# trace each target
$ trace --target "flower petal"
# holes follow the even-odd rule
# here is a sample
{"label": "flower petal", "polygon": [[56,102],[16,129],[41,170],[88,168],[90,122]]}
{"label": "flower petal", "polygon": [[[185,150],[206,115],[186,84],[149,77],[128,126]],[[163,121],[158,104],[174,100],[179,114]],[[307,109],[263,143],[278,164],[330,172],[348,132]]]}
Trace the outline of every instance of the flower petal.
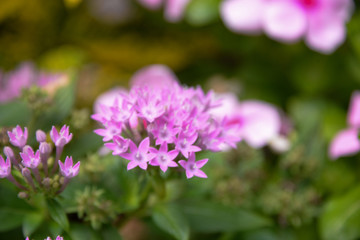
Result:
{"label": "flower petal", "polygon": [[360,143],[358,135],[358,130],[353,128],[352,129],[348,129],[340,131],[335,137],[332,141],[329,150],[329,154],[332,159],[335,159],[340,157],[354,154],[360,151]]}

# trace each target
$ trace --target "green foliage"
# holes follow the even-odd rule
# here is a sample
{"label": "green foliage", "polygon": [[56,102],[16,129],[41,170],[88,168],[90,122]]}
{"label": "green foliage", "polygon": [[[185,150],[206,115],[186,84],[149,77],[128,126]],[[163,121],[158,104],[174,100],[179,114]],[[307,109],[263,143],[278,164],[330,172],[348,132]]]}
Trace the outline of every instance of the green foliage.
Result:
{"label": "green foliage", "polygon": [[53,199],[47,199],[46,201],[48,210],[51,217],[55,222],[59,224],[60,227],[67,231],[69,230],[69,222],[66,214],[64,209],[57,200]]}
{"label": "green foliage", "polygon": [[324,206],[324,211],[320,218],[320,229],[321,235],[324,240],[341,239],[348,240],[352,239],[356,239],[360,237],[360,187],[356,187],[348,191],[346,194],[330,199],[328,203]]}
{"label": "green foliage", "polygon": [[209,202],[204,200],[203,201],[197,200],[199,201],[191,201],[181,202],[180,205],[187,219],[192,230],[196,232],[208,233],[221,232],[226,232],[247,231],[261,228],[272,225],[271,220],[265,217],[249,211],[239,208],[229,207],[214,203]]}
{"label": "green foliage", "polygon": [[158,205],[153,208],[152,217],[157,226],[164,231],[172,235],[176,239],[181,240],[185,240],[189,239],[189,234],[190,232],[189,225],[183,215],[180,206],[174,205]]}

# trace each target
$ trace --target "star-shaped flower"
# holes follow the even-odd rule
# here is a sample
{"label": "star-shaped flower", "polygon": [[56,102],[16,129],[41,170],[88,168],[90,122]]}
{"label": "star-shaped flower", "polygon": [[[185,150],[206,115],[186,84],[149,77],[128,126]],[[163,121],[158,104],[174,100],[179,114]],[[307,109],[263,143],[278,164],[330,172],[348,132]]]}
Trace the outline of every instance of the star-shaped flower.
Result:
{"label": "star-shaped flower", "polygon": [[149,137],[146,137],[139,145],[139,147],[136,146],[135,143],[130,140],[129,144],[130,152],[121,154],[120,156],[130,161],[127,166],[128,170],[132,169],[138,166],[146,171],[148,162],[154,158],[156,154],[150,153],[149,152],[149,148],[150,142]]}
{"label": "star-shaped flower", "polygon": [[179,164],[185,169],[187,178],[191,178],[194,176],[196,176],[202,178],[207,178],[207,175],[201,170],[199,169],[202,168],[208,161],[208,159],[203,159],[196,162],[195,161],[195,153],[191,153],[189,157],[188,161],[182,160],[179,161]]}
{"label": "star-shaped flower", "polygon": [[159,150],[158,150],[154,148],[150,148],[150,152],[154,154],[156,154],[155,158],[150,161],[150,164],[154,166],[160,166],[160,169],[164,172],[166,172],[169,166],[170,167],[176,167],[178,166],[176,162],[172,161],[178,156],[179,152],[178,150],[172,150],[168,152],[168,146],[166,142],[163,142],[161,145]]}

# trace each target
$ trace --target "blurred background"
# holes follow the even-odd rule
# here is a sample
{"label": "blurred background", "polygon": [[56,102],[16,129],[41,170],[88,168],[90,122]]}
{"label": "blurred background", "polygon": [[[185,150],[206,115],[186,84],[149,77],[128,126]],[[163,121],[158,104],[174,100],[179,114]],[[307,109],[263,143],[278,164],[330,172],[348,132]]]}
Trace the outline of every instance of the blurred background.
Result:
{"label": "blurred background", "polygon": [[[87,109],[89,116],[94,101],[99,94],[115,86],[128,87],[128,81],[135,71],[150,64],[164,64],[171,68],[182,83],[190,86],[201,85],[207,90],[212,89],[218,92],[234,92],[241,99],[258,99],[277,105],[289,118],[292,128],[289,138],[292,144],[290,149],[280,155],[267,148],[259,150],[253,149],[242,142],[237,151],[216,156],[227,161],[215,161],[206,168],[210,177],[206,183],[195,180],[188,184],[187,196],[191,197],[197,194],[211,198],[218,204],[256,212],[272,219],[274,224],[254,224],[244,230],[233,226],[216,228],[217,224],[205,226],[197,223],[196,214],[187,208],[189,218],[194,227],[194,239],[360,239],[360,162],[358,156],[342,158],[335,161],[329,160],[328,145],[335,134],[346,127],[346,115],[352,92],[360,88],[360,12],[356,6],[354,13],[347,25],[347,39],[334,53],[327,55],[312,51],[301,41],[291,44],[280,43],[262,35],[251,36],[236,34],[225,27],[219,15],[220,0],[192,0],[187,7],[182,20],[174,23],[165,20],[163,10],[149,10],[134,0],[0,0],[0,67],[3,72],[11,71],[24,62],[32,62],[40,69],[55,73],[70,71],[76,75],[77,84],[74,104],[76,109]],[[158,234],[156,228],[135,239],[149,239],[146,234],[152,234],[160,239],[172,239],[167,235]],[[142,229],[140,223],[134,222],[129,228]]]}

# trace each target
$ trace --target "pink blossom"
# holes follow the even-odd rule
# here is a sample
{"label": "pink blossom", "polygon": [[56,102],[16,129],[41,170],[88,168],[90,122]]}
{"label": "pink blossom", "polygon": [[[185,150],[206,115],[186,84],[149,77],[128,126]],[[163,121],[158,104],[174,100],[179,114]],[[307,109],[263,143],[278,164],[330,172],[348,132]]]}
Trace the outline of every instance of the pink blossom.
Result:
{"label": "pink blossom", "polygon": [[0,154],[0,178],[4,178],[8,177],[11,173],[11,163],[9,158],[6,159],[6,163],[4,160],[2,156]]}
{"label": "pink blossom", "polygon": [[159,150],[158,150],[154,148],[150,148],[150,152],[156,155],[154,159],[151,160],[150,164],[154,166],[160,166],[160,169],[164,172],[166,172],[169,166],[170,167],[176,167],[178,166],[176,162],[174,162],[174,160],[177,156],[179,153],[180,152],[176,150],[172,150],[168,152],[168,146],[166,142],[163,142],[161,145]]}
{"label": "pink blossom", "polygon": [[10,141],[11,144],[20,148],[21,149],[24,147],[27,141],[28,135],[28,131],[26,127],[24,127],[24,132],[18,124],[15,129],[14,127],[11,132],[9,131],[8,130],[8,134]]}
{"label": "pink blossom", "polygon": [[298,40],[303,37],[309,47],[316,51],[328,54],[334,51],[345,39],[346,32],[345,25],[351,14],[353,5],[351,0],[224,0],[221,6],[221,14],[224,22],[232,31],[242,33],[257,33],[262,31],[273,38],[283,42],[293,42]]}
{"label": "pink blossom", "polygon": [[60,167],[60,171],[62,175],[66,178],[72,178],[78,175],[79,171],[80,163],[80,161],[73,165],[73,161],[72,157],[66,157],[65,162],[65,164],[58,160],[58,163]]}
{"label": "pink blossom", "polygon": [[336,159],[342,156],[352,155],[360,151],[360,143],[358,133],[359,135],[360,119],[360,92],[356,91],[352,94],[347,120],[348,122],[349,128],[342,130],[336,134],[330,145],[329,154],[332,159]]}
{"label": "pink blossom", "polygon": [[130,161],[127,166],[128,171],[129,170],[138,166],[146,171],[147,167],[147,163],[155,157],[154,153],[149,153],[149,149],[150,141],[148,137],[144,139],[143,139],[139,145],[139,148],[130,140],[129,144],[130,152],[121,154],[122,157]]}
{"label": "pink blossom", "polygon": [[[235,146],[240,139],[233,130],[233,128],[226,125],[223,117],[215,118],[210,112],[217,107],[221,108],[218,100],[216,100],[212,91],[206,93],[198,86],[197,88],[181,86],[174,75],[167,67],[159,65],[153,65],[140,70],[135,74],[131,81],[132,88],[127,92],[123,92],[106,104],[99,104],[99,112],[95,113],[92,117],[104,127],[94,131],[103,138],[104,142],[113,140],[113,142],[105,143],[106,147],[112,150],[114,155],[118,155],[130,161],[127,166],[128,170],[132,169],[138,166],[145,170],[148,164],[159,166],[162,171],[166,171],[170,167],[178,166],[174,160],[179,151],[187,159],[192,153],[204,150],[217,151],[221,150],[220,146],[224,144]],[[138,124],[136,127],[132,126],[129,119],[121,115],[126,114],[130,111],[136,116]],[[120,104],[126,102],[126,105]]]}
{"label": "pink blossom", "polygon": [[111,150],[113,151],[113,155],[119,155],[126,152],[129,146],[129,139],[125,139],[122,137],[117,135],[113,137],[113,143],[105,143],[105,146]]}
{"label": "pink blossom", "polygon": [[33,150],[30,146],[26,146],[23,148],[23,152],[20,153],[21,159],[22,157],[22,162],[24,166],[32,169],[37,168],[40,162],[40,152],[38,149],[35,154]]}
{"label": "pink blossom", "polygon": [[182,133],[181,132],[175,142],[176,147],[175,149],[179,151],[183,154],[184,157],[188,158],[189,154],[190,153],[197,152],[201,151],[201,148],[195,145],[193,145],[195,142],[198,136],[198,134],[197,133],[191,136],[186,136],[186,135]]}
{"label": "pink blossom", "polygon": [[179,164],[186,170],[186,174],[187,178],[191,178],[194,176],[196,176],[202,178],[207,178],[207,175],[201,170],[199,169],[202,168],[208,161],[208,159],[204,159],[197,161],[195,161],[195,153],[191,153],[189,157],[188,161],[182,160],[179,161]]}
{"label": "pink blossom", "polygon": [[50,136],[56,147],[62,147],[70,142],[72,138],[72,133],[69,133],[69,126],[64,125],[61,129],[59,133],[56,128],[53,126],[50,132]]}

